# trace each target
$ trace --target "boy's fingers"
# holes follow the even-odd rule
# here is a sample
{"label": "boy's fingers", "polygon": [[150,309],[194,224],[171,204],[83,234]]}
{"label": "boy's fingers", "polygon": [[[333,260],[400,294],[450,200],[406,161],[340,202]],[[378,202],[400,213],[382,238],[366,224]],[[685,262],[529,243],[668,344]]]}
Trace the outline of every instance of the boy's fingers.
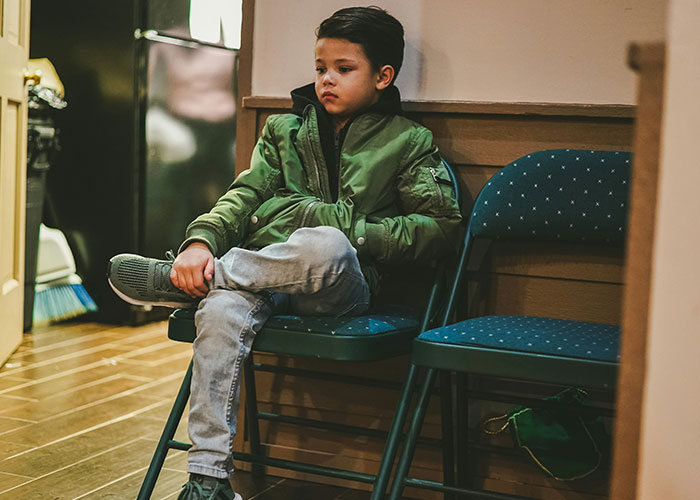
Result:
{"label": "boy's fingers", "polygon": [[188,295],[192,296],[196,296],[194,293],[194,287],[192,282],[192,278],[190,273],[185,273],[184,278],[185,282],[183,287],[182,288]]}
{"label": "boy's fingers", "polygon": [[202,282],[201,271],[198,270],[193,272],[189,272],[187,275],[187,289],[185,290],[189,295],[194,297],[201,298],[205,296],[206,289],[205,287],[205,291],[200,290],[202,285],[198,285],[198,282]]}
{"label": "boy's fingers", "polygon": [[170,278],[172,282],[176,287],[180,288],[179,279],[177,271],[173,268],[171,269]]}
{"label": "boy's fingers", "polygon": [[200,274],[196,274],[193,283],[194,286],[197,291],[204,295],[208,292],[208,288],[204,280],[203,276],[200,272]]}
{"label": "boy's fingers", "polygon": [[213,278],[214,270],[213,259],[209,259],[205,267],[204,274],[204,278],[207,280],[212,280]]}

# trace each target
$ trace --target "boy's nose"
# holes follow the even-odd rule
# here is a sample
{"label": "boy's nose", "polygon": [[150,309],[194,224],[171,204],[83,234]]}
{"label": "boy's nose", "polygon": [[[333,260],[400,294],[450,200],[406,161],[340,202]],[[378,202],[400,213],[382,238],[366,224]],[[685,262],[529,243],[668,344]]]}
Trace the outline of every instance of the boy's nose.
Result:
{"label": "boy's nose", "polygon": [[331,73],[332,72],[328,71],[323,75],[323,79],[322,80],[324,84],[333,84],[334,81],[332,77],[331,78]]}

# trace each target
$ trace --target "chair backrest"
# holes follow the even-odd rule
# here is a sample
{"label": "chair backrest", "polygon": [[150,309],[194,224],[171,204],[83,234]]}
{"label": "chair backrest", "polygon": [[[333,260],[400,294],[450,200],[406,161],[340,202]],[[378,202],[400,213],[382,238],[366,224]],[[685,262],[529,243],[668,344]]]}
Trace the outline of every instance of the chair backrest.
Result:
{"label": "chair backrest", "polygon": [[631,154],[623,152],[574,150],[539,151],[519,158],[496,173],[482,189],[473,207],[469,225],[470,235],[480,237],[537,240],[555,240],[567,242],[587,242],[620,245],[624,240],[625,233]]}
{"label": "chair backrest", "polygon": [[626,152],[565,149],[567,150],[545,150],[526,155],[512,162],[493,175],[480,192],[472,208],[462,250],[443,323],[447,323],[452,315],[474,239],[481,238],[551,241],[599,244],[621,246],[625,240],[631,159],[631,154]]}

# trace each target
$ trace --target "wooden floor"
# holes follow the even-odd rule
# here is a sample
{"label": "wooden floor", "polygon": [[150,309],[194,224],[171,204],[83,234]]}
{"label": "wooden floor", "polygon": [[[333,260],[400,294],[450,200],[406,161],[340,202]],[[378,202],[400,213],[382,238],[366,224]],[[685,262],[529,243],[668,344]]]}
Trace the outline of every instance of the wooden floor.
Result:
{"label": "wooden floor", "polygon": [[[33,333],[25,335],[23,343],[0,371],[0,500],[134,499],[190,358],[191,346],[167,340],[165,322],[136,327],[118,327],[93,323],[74,323],[35,328]],[[235,473],[233,487],[246,499],[270,500],[279,499],[358,500],[368,498],[368,493],[343,488],[270,477],[256,484],[246,472]],[[170,452],[152,499],[175,499],[186,480],[186,452]],[[186,440],[186,426],[184,421],[175,438]]]}

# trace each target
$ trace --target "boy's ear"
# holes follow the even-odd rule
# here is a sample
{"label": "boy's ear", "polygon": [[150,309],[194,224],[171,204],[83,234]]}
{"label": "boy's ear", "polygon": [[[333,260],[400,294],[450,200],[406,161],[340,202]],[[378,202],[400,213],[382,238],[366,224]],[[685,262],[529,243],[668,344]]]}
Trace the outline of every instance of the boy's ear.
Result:
{"label": "boy's ear", "polygon": [[376,87],[377,90],[381,91],[387,88],[392,82],[394,78],[395,74],[394,68],[390,65],[385,65],[380,68],[378,73]]}

